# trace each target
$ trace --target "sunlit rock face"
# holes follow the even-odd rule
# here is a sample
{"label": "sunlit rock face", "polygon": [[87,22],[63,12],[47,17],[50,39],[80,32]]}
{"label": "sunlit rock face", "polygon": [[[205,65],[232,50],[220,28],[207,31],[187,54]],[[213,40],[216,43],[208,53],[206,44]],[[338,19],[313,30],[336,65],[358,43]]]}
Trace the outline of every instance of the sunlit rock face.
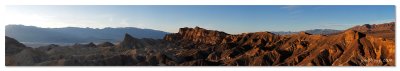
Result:
{"label": "sunlit rock face", "polygon": [[[381,66],[385,65],[392,66],[394,65],[394,41],[367,33],[363,33],[356,30],[347,30],[337,34],[331,35],[315,35],[303,32],[296,34],[281,36],[266,32],[262,32],[246,33],[234,35],[228,34],[223,34],[225,37],[214,34],[204,35],[193,34],[196,33],[219,32],[219,31],[199,29],[200,28],[181,28],[180,32],[168,35],[163,39],[173,42],[179,46],[185,48],[210,49],[205,53],[210,53],[207,57],[206,61],[221,63],[218,65],[298,65],[305,66],[303,65],[322,66],[347,66],[351,65],[372,66]],[[207,41],[210,40],[216,40],[210,37],[217,38],[222,42],[216,41]],[[391,28],[395,26],[387,26]]]}
{"label": "sunlit rock face", "polygon": [[[253,32],[238,34],[228,34],[221,31],[209,30],[198,27],[190,28],[186,27],[180,29],[178,33],[167,34],[163,39],[151,39],[145,38],[139,39],[127,34],[120,37],[124,38],[121,43],[114,44],[107,42],[96,44],[92,43],[84,44],[78,44],[70,46],[51,45],[34,48],[27,47],[16,40],[6,36],[6,66],[13,66],[49,65],[88,66],[143,66],[395,66],[395,42],[391,34],[394,36],[394,28],[391,33],[386,30],[381,32],[376,29],[387,29],[382,27],[393,28],[389,22],[388,24],[372,25],[365,25],[368,31],[362,28],[358,29],[353,28],[340,32],[334,34],[324,35],[311,34],[306,32],[300,32],[296,34],[284,35],[277,35],[270,32]],[[383,35],[378,33],[386,33]]]}
{"label": "sunlit rock face", "polygon": [[187,28],[180,28],[180,29],[178,33],[170,34],[166,35],[164,39],[170,41],[180,41],[180,40],[184,42],[184,41],[196,43],[209,44],[213,45],[221,43],[223,38],[224,38],[229,34],[222,32],[218,31],[214,31],[208,30],[198,27],[193,28],[189,28],[185,27]]}

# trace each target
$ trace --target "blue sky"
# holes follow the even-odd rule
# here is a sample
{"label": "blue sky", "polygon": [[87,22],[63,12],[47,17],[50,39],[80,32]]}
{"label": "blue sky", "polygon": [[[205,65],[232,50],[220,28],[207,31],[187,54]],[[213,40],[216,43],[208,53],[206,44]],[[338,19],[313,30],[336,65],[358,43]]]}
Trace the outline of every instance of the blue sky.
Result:
{"label": "blue sky", "polygon": [[158,5],[154,6],[140,5],[105,5],[101,6],[91,5],[65,5],[43,6],[26,6],[6,6],[7,16],[7,24],[20,24],[27,25],[50,28],[69,27],[89,27],[93,28],[116,27],[134,27],[160,30],[168,32],[178,32],[179,28],[199,26],[207,29],[223,31],[228,33],[235,34],[247,32],[272,31],[298,31],[314,29],[336,29],[341,30],[349,28],[356,25],[381,23],[395,21],[395,7],[392,5],[374,5],[370,6],[360,5],[341,6],[319,5],[314,6],[302,5],[298,6],[272,5]]}

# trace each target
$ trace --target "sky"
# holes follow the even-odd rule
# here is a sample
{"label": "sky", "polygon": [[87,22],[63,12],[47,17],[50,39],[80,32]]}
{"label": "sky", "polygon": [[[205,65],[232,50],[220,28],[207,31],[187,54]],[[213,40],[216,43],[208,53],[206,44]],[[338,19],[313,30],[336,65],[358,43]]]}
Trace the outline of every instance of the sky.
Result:
{"label": "sky", "polygon": [[357,25],[368,24],[376,24],[395,21],[395,5],[390,5],[328,5],[11,5],[6,7],[6,24],[17,24],[47,28],[76,27],[104,28],[107,27],[133,27],[159,30],[174,33],[178,32],[179,28],[188,27],[193,27],[198,26],[206,29],[223,31],[232,34],[238,34],[248,32],[273,31],[299,31],[315,29],[330,29],[343,30]]}

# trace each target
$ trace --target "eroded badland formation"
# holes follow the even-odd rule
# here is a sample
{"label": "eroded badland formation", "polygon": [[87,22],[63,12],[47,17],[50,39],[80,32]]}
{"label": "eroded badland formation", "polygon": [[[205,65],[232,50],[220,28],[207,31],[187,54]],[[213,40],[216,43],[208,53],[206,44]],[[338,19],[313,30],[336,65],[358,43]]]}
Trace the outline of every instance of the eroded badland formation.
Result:
{"label": "eroded badland formation", "polygon": [[203,29],[198,27],[192,28],[180,28],[179,33],[168,34],[162,39],[149,39],[147,38],[139,39],[126,33],[124,39],[120,44],[115,44],[108,42],[97,44],[92,43],[86,44],[77,44],[69,46],[50,45],[37,48],[32,48],[28,47],[14,39],[6,36],[6,66],[55,65],[78,66],[85,65],[102,65],[111,66],[115,65],[119,66],[132,65],[146,66],[150,65],[173,66],[226,66],[224,65],[233,66],[316,66],[395,66],[395,26],[395,22],[381,24],[356,26],[338,33],[334,33],[327,35],[315,35],[305,32],[301,32],[297,34],[285,35],[278,35],[268,32],[255,32],[239,34],[228,34],[220,31]]}

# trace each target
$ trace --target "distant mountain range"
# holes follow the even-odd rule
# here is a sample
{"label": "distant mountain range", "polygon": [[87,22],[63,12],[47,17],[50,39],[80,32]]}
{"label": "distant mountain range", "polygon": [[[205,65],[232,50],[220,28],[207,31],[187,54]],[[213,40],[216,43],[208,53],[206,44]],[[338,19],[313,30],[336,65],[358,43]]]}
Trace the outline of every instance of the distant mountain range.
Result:
{"label": "distant mountain range", "polygon": [[[325,35],[335,33],[342,31],[342,30],[327,29],[312,29],[314,30],[309,30],[303,31],[311,34],[318,34]],[[301,33],[299,32],[293,32],[287,31],[289,32],[281,31],[279,32],[272,32],[272,33],[280,35],[294,34]]]}
{"label": "distant mountain range", "polygon": [[25,42],[46,43],[74,43],[95,42],[102,42],[106,41],[111,42],[117,42],[121,40],[125,33],[131,34],[133,36],[139,38],[145,38],[162,39],[168,32],[161,31],[157,30],[147,29],[142,29],[133,27],[115,28],[105,28],[101,29],[87,28],[70,27],[60,28],[42,28],[33,26],[15,25],[7,25],[5,29],[5,35],[8,36],[12,37],[20,41],[21,42]]}
{"label": "distant mountain range", "polygon": [[[15,25],[7,25],[6,28],[6,36],[9,36],[14,38],[24,43],[25,44],[38,44],[45,43],[46,45],[49,43],[73,43],[102,42],[117,42],[121,40],[122,40],[121,36],[125,36],[123,34],[127,33],[137,38],[145,38],[162,39],[166,34],[170,34],[167,32],[150,29],[142,29],[133,27],[115,28],[105,28],[101,29],[87,28],[72,27],[58,28],[42,28],[33,26]],[[344,31],[345,30],[323,29],[315,29],[311,30],[308,30],[296,32],[286,31],[274,31],[270,32],[279,35],[297,34],[301,32],[305,32],[311,34],[317,34],[326,35],[339,33]],[[356,29],[366,30],[366,28],[375,28],[374,25],[363,25],[361,26],[356,26],[353,28],[349,28],[351,29],[358,30]],[[383,27],[387,27],[388,26],[382,25]],[[387,25],[391,26],[391,23]],[[362,26],[366,26],[367,27],[362,27]]]}

